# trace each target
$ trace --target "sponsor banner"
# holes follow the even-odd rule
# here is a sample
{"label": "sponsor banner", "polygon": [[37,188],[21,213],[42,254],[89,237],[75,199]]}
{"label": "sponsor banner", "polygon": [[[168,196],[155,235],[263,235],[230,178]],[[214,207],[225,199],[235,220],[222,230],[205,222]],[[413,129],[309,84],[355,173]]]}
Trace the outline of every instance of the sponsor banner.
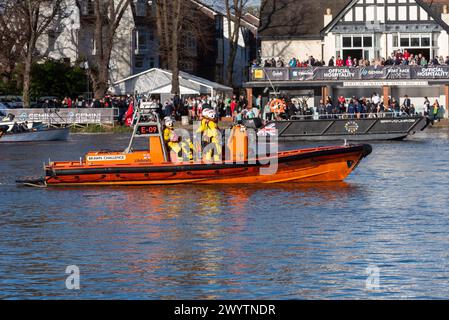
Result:
{"label": "sponsor banner", "polygon": [[425,79],[449,79],[449,70],[448,66],[436,66],[432,67],[420,67],[414,68],[410,71],[412,71],[412,78]]}
{"label": "sponsor banner", "polygon": [[388,67],[384,67],[384,79],[410,79],[411,77],[411,71],[410,73],[411,68],[407,66],[390,66]]}
{"label": "sponsor banner", "polygon": [[115,109],[109,108],[74,108],[72,109],[62,108],[58,110],[52,109],[47,110],[41,109],[11,109],[7,112],[14,114],[17,120],[22,121],[47,123],[56,124],[114,124],[114,119]]}
{"label": "sponsor banner", "polygon": [[343,82],[343,86],[346,87],[371,87],[375,88],[385,86],[397,86],[414,87],[429,86],[428,81],[367,81],[363,82],[359,81],[346,81],[348,82]]}
{"label": "sponsor banner", "polygon": [[254,69],[253,72],[253,76],[255,80],[265,80],[265,73],[263,69]]}
{"label": "sponsor banner", "polygon": [[314,79],[314,68],[293,68],[291,69],[290,70],[290,80],[309,81],[315,80]]}
{"label": "sponsor banner", "polygon": [[361,66],[359,76],[360,74],[360,79],[365,80],[384,79],[385,77],[384,68],[380,67],[369,66],[367,67],[362,67]]}
{"label": "sponsor banner", "polygon": [[405,80],[414,79],[418,80],[423,79],[449,79],[449,66],[445,65],[424,67],[418,66],[406,66],[400,65],[398,66],[372,66],[352,68],[342,67],[288,68],[262,68],[253,70],[253,80],[289,81],[327,81],[332,80],[336,81],[343,80]]}
{"label": "sponsor banner", "polygon": [[265,76],[267,80],[275,81],[288,80],[289,80],[289,68],[269,68],[265,69]]}
{"label": "sponsor banner", "polygon": [[357,68],[350,68],[330,67],[324,67],[320,68],[316,68],[314,74],[314,79],[317,80],[347,80],[358,79],[359,77],[359,69]]}

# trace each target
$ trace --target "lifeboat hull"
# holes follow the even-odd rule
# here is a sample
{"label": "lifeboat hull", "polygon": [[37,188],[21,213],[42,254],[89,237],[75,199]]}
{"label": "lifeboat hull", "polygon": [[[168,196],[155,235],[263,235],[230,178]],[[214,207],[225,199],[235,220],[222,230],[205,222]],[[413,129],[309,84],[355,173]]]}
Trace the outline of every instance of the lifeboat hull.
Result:
{"label": "lifeboat hull", "polygon": [[[329,182],[342,181],[355,169],[362,159],[371,153],[371,145],[358,145],[356,146],[326,147],[321,148],[307,149],[279,153],[277,157],[260,159],[256,161],[247,161],[243,163],[224,162],[219,164],[208,164],[197,162],[175,164],[171,163],[152,164],[112,165],[88,165],[71,162],[57,162],[45,167],[45,178],[38,180],[23,180],[17,182],[30,185],[43,184],[47,186],[71,186],[76,185],[83,186],[106,185],[158,185],[181,184],[262,184],[292,182]],[[268,169],[270,160],[278,162],[273,174],[265,175],[261,173],[261,169]]]}

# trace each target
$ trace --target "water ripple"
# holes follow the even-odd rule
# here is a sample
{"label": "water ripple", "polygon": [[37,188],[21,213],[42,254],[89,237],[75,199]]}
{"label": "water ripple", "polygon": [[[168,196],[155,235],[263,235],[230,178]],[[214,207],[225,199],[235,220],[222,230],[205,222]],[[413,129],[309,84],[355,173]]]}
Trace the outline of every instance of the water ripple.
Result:
{"label": "water ripple", "polygon": [[[69,143],[44,143],[38,148],[34,145],[10,145],[3,147],[0,157],[0,298],[127,299],[329,299],[369,298],[406,299],[446,298],[449,275],[449,256],[448,169],[449,141],[447,131],[441,130],[418,135],[403,143],[375,143],[373,153],[345,183],[308,185],[288,184],[269,186],[178,186],[162,187],[33,189],[15,187],[14,181],[17,176],[40,175],[41,164],[49,158],[65,160],[74,159],[91,149],[125,148],[127,140],[123,138],[100,135],[74,135]],[[74,264],[81,269],[81,291],[65,290],[65,267]],[[380,289],[372,292],[366,289],[367,269],[372,264],[380,269]],[[282,144],[282,149],[296,148],[301,144]]]}

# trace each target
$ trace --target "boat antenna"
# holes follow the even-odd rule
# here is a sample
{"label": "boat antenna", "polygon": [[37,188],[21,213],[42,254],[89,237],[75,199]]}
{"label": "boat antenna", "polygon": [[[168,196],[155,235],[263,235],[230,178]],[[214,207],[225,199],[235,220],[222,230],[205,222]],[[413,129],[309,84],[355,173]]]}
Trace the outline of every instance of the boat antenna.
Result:
{"label": "boat antenna", "polygon": [[266,71],[266,68],[265,67],[261,68],[263,69],[265,75],[266,75],[271,87],[272,87],[273,90],[277,98],[277,90],[272,81],[269,75]]}

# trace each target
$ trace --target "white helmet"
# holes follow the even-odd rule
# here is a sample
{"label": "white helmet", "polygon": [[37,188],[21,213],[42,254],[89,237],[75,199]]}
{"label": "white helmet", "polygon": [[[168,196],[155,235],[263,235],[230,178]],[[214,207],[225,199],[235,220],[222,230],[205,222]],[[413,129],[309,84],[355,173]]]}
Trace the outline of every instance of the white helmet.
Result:
{"label": "white helmet", "polygon": [[210,109],[206,109],[208,108],[202,110],[202,117],[206,118],[210,117],[208,116]]}
{"label": "white helmet", "polygon": [[203,117],[211,120],[215,119],[216,115],[216,112],[212,109],[204,109],[202,113]]}
{"label": "white helmet", "polygon": [[216,111],[212,109],[209,111],[209,118],[213,120],[214,119],[217,117]]}
{"label": "white helmet", "polygon": [[166,117],[165,119],[164,117],[164,122],[166,127],[172,127],[174,126],[174,122],[172,118],[170,117]]}

